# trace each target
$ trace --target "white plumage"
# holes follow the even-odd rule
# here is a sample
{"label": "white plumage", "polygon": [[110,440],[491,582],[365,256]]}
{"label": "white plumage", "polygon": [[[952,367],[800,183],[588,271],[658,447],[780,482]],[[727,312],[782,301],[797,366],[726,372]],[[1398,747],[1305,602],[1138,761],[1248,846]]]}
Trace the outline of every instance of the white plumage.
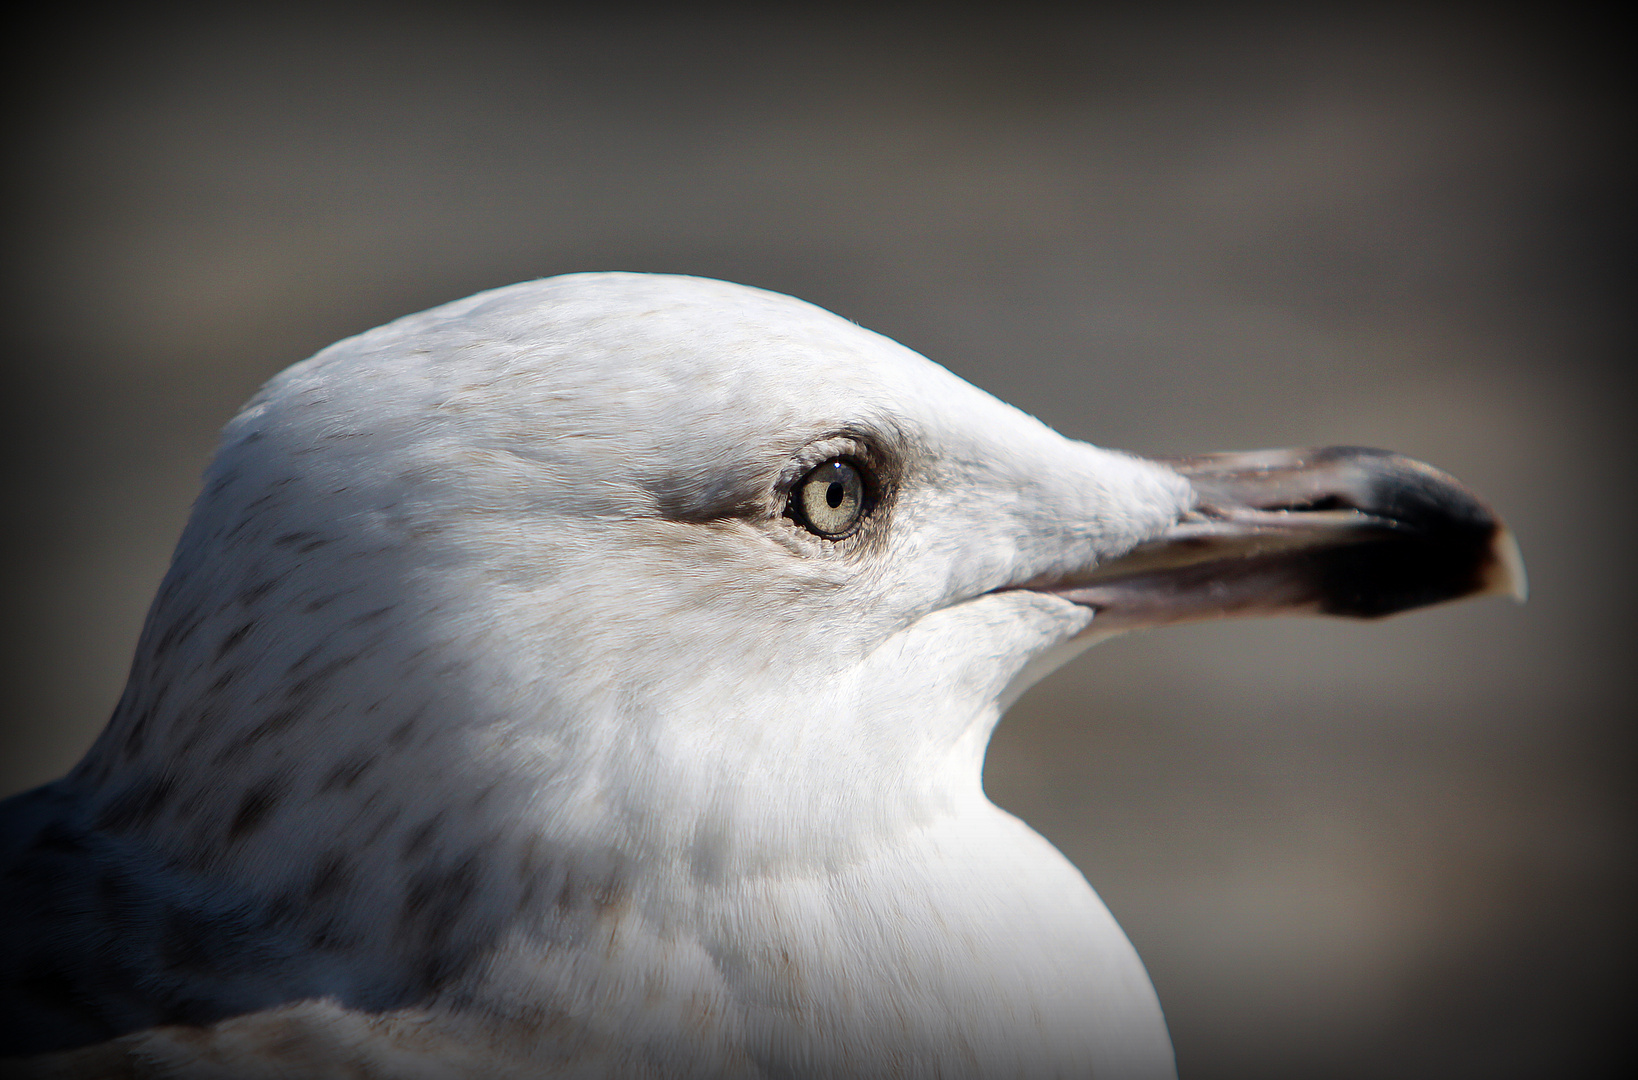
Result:
{"label": "white plumage", "polygon": [[[125,696],[91,754],[65,779],[7,803],[1,860],[11,884],[0,953],[7,1053],[33,1054],[41,1076],[122,1061],[181,1075],[257,1075],[259,1070],[390,1076],[1169,1076],[1174,1067],[1161,1011],[1135,952],[1079,872],[1039,836],[983,797],[980,766],[993,724],[1020,690],[1085,645],[1120,557],[1152,558],[1187,526],[1197,549],[1236,529],[1235,568],[1285,556],[1291,545],[1240,542],[1301,505],[1259,510],[1256,528],[1212,508],[1199,466],[1151,462],[1070,441],[899,345],[797,300],[704,279],[601,273],[526,283],[449,304],[341,342],[276,377],[229,426],[145,629]],[[1513,586],[1516,574],[1498,526],[1502,571],[1442,595]],[[1357,550],[1369,506],[1322,525]],[[857,530],[835,539],[815,514]],[[813,480],[821,466],[858,482]]]}

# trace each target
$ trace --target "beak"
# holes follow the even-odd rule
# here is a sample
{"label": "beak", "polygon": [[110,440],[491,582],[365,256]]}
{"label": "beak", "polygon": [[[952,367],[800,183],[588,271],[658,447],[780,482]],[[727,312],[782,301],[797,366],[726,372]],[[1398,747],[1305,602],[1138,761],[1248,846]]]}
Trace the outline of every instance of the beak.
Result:
{"label": "beak", "polygon": [[1455,479],[1427,465],[1388,451],[1351,447],[1203,455],[1159,460],[1192,482],[1197,504],[1162,536],[1142,544],[1120,558],[1069,578],[1029,586],[1096,609],[1093,633],[1237,616],[1285,614],[1320,614],[1370,619],[1467,596],[1506,594],[1522,602],[1527,594],[1522,556],[1512,534],[1484,501]]}

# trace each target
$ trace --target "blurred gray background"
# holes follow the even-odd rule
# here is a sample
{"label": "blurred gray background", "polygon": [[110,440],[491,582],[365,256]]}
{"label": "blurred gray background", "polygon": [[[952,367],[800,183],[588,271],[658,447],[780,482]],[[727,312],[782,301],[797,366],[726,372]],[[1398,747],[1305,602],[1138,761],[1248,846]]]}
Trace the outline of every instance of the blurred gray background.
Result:
{"label": "blurred gray background", "polygon": [[719,276],[795,294],[895,337],[1073,436],[1146,453],[1329,443],[1385,445],[1441,465],[1486,493],[1517,530],[1533,580],[1527,607],[1491,599],[1366,625],[1299,620],[1190,627],[1108,643],[1030,692],[1000,728],[986,768],[990,794],[1054,839],[1101,891],[1145,957],[1170,1020],[1184,1077],[1570,1076],[1631,1054],[1633,723],[1621,687],[1631,596],[1630,361],[1631,148],[1613,31],[1544,16],[1193,8],[961,17],[919,9],[840,17],[608,12],[561,18],[499,5],[212,16],[57,14],[12,44],[26,88],[12,138],[13,277],[8,289],[8,511],[0,795],[55,777],[81,754],[115,703],[139,627],[220,426],[264,378],[337,338],[478,289],[571,270],[632,269]]}

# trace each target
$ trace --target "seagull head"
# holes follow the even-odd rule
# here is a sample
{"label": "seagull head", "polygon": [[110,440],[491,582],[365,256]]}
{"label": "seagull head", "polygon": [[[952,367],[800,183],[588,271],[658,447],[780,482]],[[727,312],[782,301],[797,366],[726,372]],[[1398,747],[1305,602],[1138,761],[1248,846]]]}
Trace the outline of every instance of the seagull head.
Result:
{"label": "seagull head", "polygon": [[1136,627],[1237,614],[1296,612],[1374,616],[1473,593],[1522,591],[1522,572],[1509,534],[1479,498],[1436,470],[1381,451],[1337,449],[1148,460],[1069,439],[897,343],[793,298],[707,279],[641,274],[582,274],[506,287],[415,315],[339,343],[274,378],[230,424],[146,626],[126,696],[79,775],[105,791],[105,817],[160,837],[194,865],[253,865],[272,876],[330,840],[352,851],[436,852],[545,834],[555,850],[598,850],[634,865],[668,865],[707,880],[785,865],[842,865],[863,847],[983,799],[979,774],[991,729],[1016,694],[1098,637]]}

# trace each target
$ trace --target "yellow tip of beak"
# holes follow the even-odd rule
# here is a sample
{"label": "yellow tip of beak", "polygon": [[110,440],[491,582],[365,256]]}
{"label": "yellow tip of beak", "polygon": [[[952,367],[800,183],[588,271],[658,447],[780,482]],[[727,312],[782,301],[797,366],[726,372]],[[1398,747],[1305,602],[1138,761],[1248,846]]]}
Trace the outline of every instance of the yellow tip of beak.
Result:
{"label": "yellow tip of beak", "polygon": [[1516,539],[1510,530],[1503,526],[1498,529],[1492,545],[1495,556],[1495,563],[1486,593],[1509,595],[1515,602],[1524,603],[1528,596],[1528,581],[1521,551]]}

